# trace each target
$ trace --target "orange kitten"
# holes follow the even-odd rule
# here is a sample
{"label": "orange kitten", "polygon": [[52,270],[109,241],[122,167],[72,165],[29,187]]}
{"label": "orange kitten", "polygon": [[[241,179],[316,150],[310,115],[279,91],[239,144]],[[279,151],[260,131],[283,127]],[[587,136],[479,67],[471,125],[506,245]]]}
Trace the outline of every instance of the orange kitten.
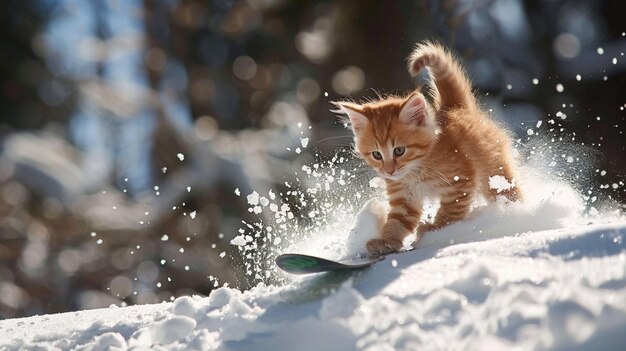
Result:
{"label": "orange kitten", "polygon": [[[336,102],[336,112],[347,115],[355,136],[355,148],[365,161],[385,180],[390,208],[380,239],[371,239],[366,246],[371,254],[384,254],[400,249],[404,238],[417,230],[419,239],[425,233],[467,218],[473,198],[481,194],[489,200],[494,201],[497,195],[503,195],[511,201],[517,200],[521,194],[517,185],[510,140],[505,131],[496,125],[480,108],[472,92],[471,85],[462,68],[452,55],[437,44],[426,42],[417,46],[409,59],[409,71],[414,77],[424,66],[429,68],[431,79],[432,103],[427,101],[419,88],[405,97],[386,97],[376,101],[359,104],[348,102]],[[420,224],[424,197],[433,194],[440,199],[440,207],[433,223]],[[507,189],[492,189],[489,183],[492,176],[501,176],[491,179],[505,185],[504,178],[511,186]]]}

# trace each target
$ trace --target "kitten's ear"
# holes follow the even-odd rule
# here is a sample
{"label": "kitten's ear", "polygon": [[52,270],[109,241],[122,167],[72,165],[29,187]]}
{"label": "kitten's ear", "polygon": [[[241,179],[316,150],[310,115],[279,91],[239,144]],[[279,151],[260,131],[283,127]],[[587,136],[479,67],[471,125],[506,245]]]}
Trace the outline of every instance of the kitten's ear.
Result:
{"label": "kitten's ear", "polygon": [[416,92],[410,95],[405,101],[400,112],[399,117],[400,121],[412,125],[423,127],[428,123],[428,115],[426,107],[426,102],[424,98],[421,94]]}
{"label": "kitten's ear", "polygon": [[332,102],[336,107],[336,109],[330,111],[336,114],[342,116],[347,116],[347,118],[352,127],[354,131],[360,130],[366,127],[369,122],[368,118],[363,114],[363,110],[361,106],[357,104],[348,102]]}

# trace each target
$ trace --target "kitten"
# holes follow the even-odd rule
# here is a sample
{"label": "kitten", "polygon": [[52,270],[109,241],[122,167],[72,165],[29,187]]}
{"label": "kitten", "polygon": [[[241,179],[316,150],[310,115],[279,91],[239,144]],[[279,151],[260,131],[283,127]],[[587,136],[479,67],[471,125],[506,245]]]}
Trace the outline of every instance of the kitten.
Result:
{"label": "kitten", "polygon": [[[518,200],[521,195],[516,176],[510,141],[505,131],[499,127],[482,111],[472,92],[471,84],[459,63],[439,44],[425,42],[418,45],[409,58],[409,73],[415,77],[424,66],[429,68],[432,103],[427,101],[419,88],[405,97],[390,96],[362,104],[350,102],[334,102],[337,108],[334,112],[346,116],[354,132],[356,152],[385,180],[390,208],[380,238],[370,240],[366,246],[371,255],[385,254],[400,249],[404,238],[417,230],[417,241],[425,233],[464,219],[468,216],[472,202],[479,194],[494,202],[497,195],[502,195],[512,202]],[[426,192],[440,196],[440,207],[432,223],[419,224]],[[504,178],[510,185],[509,189],[492,189],[488,183],[493,175],[502,185]]]}

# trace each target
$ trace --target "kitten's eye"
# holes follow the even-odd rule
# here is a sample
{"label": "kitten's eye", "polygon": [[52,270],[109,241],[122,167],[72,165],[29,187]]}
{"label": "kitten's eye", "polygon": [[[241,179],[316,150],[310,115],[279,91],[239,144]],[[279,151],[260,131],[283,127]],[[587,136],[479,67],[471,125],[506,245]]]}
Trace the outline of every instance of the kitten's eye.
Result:
{"label": "kitten's eye", "polygon": [[405,147],[398,147],[394,149],[394,155],[397,156],[402,156],[405,152]]}
{"label": "kitten's eye", "polygon": [[383,158],[382,154],[378,151],[374,151],[373,150],[372,155],[376,160],[381,160]]}

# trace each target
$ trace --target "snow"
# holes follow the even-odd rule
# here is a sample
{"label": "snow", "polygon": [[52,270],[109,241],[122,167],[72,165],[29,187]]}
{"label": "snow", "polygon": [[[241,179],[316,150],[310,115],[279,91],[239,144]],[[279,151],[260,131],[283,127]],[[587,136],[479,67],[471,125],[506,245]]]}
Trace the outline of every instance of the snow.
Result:
{"label": "snow", "polygon": [[238,236],[237,236],[230,241],[231,244],[237,246],[242,246],[246,245],[245,235],[240,235]]}
{"label": "snow", "polygon": [[244,293],[230,288],[218,288],[208,297],[181,297],[170,303],[83,311],[0,321],[0,339],[5,350],[17,350],[27,347],[44,350],[63,349],[95,350],[139,348],[151,348],[159,350],[213,349],[230,350],[273,350],[277,349],[328,350],[484,349],[505,350],[513,348],[540,350],[601,350],[618,349],[626,340],[626,228],[624,221],[522,233],[490,239],[492,234],[478,235],[463,244],[452,245],[433,240],[413,251],[392,256],[369,269],[355,274],[331,274],[305,277],[282,286],[259,286]]}
{"label": "snow", "polygon": [[490,188],[496,190],[498,194],[499,193],[505,190],[507,190],[513,187],[514,185],[514,181],[513,183],[509,183],[504,176],[498,175],[494,175],[496,176],[491,176],[488,183]]}
{"label": "snow", "polygon": [[369,239],[377,237],[378,233],[380,233],[385,222],[387,206],[377,199],[370,199],[364,206],[357,215],[352,229],[345,242],[346,250],[342,258],[358,257],[365,256],[367,252],[366,248],[366,244]]}
{"label": "snow", "polygon": [[559,84],[556,84],[555,88],[557,92],[562,93],[564,91],[564,87],[561,83],[557,83]]}
{"label": "snow", "polygon": [[270,200],[265,197],[262,197],[259,199],[259,203],[264,207],[268,206],[270,202],[268,201]]}
{"label": "snow", "polygon": [[379,188],[384,189],[386,185],[384,180],[382,178],[378,177],[373,177],[369,182],[369,186],[372,188]]}
{"label": "snow", "polygon": [[253,205],[257,205],[259,202],[259,192],[258,194],[255,190],[254,192],[248,195],[247,194],[247,198],[248,204]]}

